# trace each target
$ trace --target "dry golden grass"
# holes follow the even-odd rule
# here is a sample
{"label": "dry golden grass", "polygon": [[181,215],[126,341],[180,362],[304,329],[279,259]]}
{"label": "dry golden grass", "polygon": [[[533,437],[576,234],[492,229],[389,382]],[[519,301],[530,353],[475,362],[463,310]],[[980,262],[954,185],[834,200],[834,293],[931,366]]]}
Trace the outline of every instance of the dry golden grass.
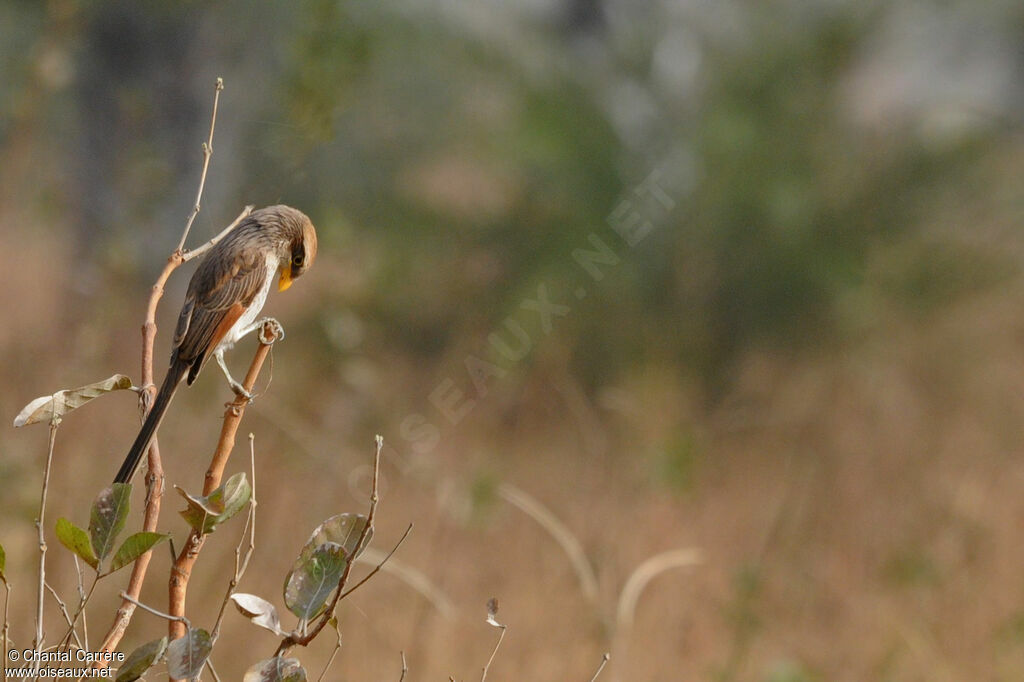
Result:
{"label": "dry golden grass", "polygon": [[[496,595],[508,632],[487,679],[588,680],[606,651],[612,652],[606,680],[1012,680],[1024,678],[1024,550],[1024,460],[1022,453],[1024,341],[1018,283],[915,319],[884,311],[841,349],[794,357],[766,350],[747,354],[725,401],[704,411],[673,367],[650,367],[587,400],[566,374],[549,373],[499,387],[410,472],[386,457],[375,547],[386,551],[412,520],[416,529],[395,560],[425,576],[454,608],[449,618],[397,576],[382,572],[339,610],[344,644],[329,679],[398,679],[404,650],[411,679],[477,679],[498,635],[484,623],[486,600]],[[258,549],[241,588],[280,603],[281,581],[310,530],[331,513],[366,509],[350,474],[370,462],[374,430],[403,450],[397,424],[409,411],[422,411],[438,375],[424,375],[401,358],[362,358],[375,391],[354,390],[352,357],[325,367],[311,365],[300,329],[315,335],[317,321],[296,323],[274,355],[274,384],[253,406],[242,429],[257,433]],[[20,251],[30,270],[0,261],[0,269],[16,277],[2,308],[0,405],[10,418],[34,396],[122,371],[136,376],[141,297],[105,281],[68,311],[63,275],[68,259],[41,257],[55,242],[41,239]],[[107,397],[71,416],[60,430],[49,517],[67,516],[83,525],[90,499],[109,480],[136,428],[134,400],[128,395]],[[32,521],[45,432],[2,429],[1,537],[15,589],[11,632],[22,645],[31,637]],[[226,393],[214,376],[179,396],[160,434],[170,482],[198,489]],[[210,624],[220,603],[241,518],[212,537],[197,568],[189,600],[196,625]],[[541,503],[574,535],[597,576],[597,600],[588,600],[567,555],[548,531],[497,492],[506,481]],[[249,664],[274,652],[275,637],[230,616],[214,659],[224,679],[236,679]],[[660,572],[638,596],[632,629],[615,628],[617,600],[632,572],[649,557],[679,548],[699,548],[702,564]],[[164,602],[169,557],[158,551],[142,598],[157,607]],[[116,577],[94,599],[89,632],[106,626],[119,584]],[[140,612],[123,647],[129,648],[165,631],[164,623]],[[74,586],[66,553],[54,542],[50,554],[55,586],[66,593]],[[327,637],[299,656],[316,675],[334,645]],[[185,533],[173,494],[167,497],[162,526],[181,539]],[[312,285],[282,317],[308,316],[320,285]],[[175,302],[163,308],[157,358],[162,356]]]}

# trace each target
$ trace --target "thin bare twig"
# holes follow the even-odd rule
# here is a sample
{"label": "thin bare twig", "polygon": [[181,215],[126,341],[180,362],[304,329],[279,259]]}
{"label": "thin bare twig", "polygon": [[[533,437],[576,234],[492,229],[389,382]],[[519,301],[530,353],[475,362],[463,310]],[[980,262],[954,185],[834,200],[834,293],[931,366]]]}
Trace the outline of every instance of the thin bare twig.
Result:
{"label": "thin bare twig", "polygon": [[238,564],[238,551],[236,547],[236,571],[239,575],[239,580],[245,571],[254,552],[255,546],[255,534],[256,510],[258,503],[256,496],[256,472],[255,465],[254,434],[250,432],[249,436],[250,448],[250,468],[251,486],[250,501],[249,505],[250,509],[250,513],[247,518],[247,522],[249,526],[249,542],[244,560],[239,568]]}
{"label": "thin bare twig", "polygon": [[407,672],[408,672],[408,669],[405,656],[404,651],[400,651],[401,655],[402,665],[401,674],[399,682],[403,682]]}
{"label": "thin bare twig", "polygon": [[607,652],[603,654],[602,661],[594,674],[589,682],[595,682],[609,661],[610,659],[610,653]]}
{"label": "thin bare twig", "polygon": [[[77,586],[80,602],[83,603],[88,600],[84,587],[84,581],[81,563],[77,554],[72,553],[72,557],[76,568]],[[85,648],[88,648],[88,627],[86,613],[82,612],[83,632],[83,637],[85,644]]]}
{"label": "thin bare twig", "polygon": [[373,473],[372,487],[367,521],[360,539],[360,547],[366,535],[373,528],[372,523],[374,519],[375,512],[378,501],[378,486],[379,478],[380,458],[384,443],[383,438],[379,434],[375,436],[375,453]]}
{"label": "thin bare twig", "polygon": [[74,616],[69,624],[69,629],[63,636],[60,641],[60,647],[64,647],[70,640],[79,617],[84,617],[85,608],[89,601],[97,585],[100,575],[97,573],[94,577],[88,592],[81,597]]}
{"label": "thin bare twig", "polygon": [[[68,626],[73,629],[73,621],[65,603],[51,585],[47,582],[45,585],[46,589],[57,604]],[[81,642],[75,633],[76,644],[81,648]]]}
{"label": "thin bare twig", "polygon": [[317,682],[322,682],[341,648],[342,643],[340,630],[335,626],[336,636],[336,641],[335,646],[319,677],[317,678]]}
{"label": "thin bare twig", "polygon": [[213,150],[213,138],[220,93],[224,87],[222,78],[218,77],[215,84],[215,91],[212,116],[208,139],[203,145],[203,165],[195,202],[192,210],[187,220],[185,228],[177,248],[178,253],[182,252],[190,230],[193,223],[201,209],[201,198],[203,193],[210,160]]}
{"label": "thin bare twig", "polygon": [[221,682],[221,679],[217,673],[210,657],[208,657],[204,664],[209,670],[215,681],[216,682]]}
{"label": "thin bare twig", "polygon": [[[405,564],[395,559],[391,559],[381,567],[382,571],[395,577],[427,600],[445,619],[450,620],[455,617],[456,610],[449,597],[421,571]],[[374,565],[380,563],[386,554],[368,546],[357,558],[356,562]]]}
{"label": "thin bare twig", "polygon": [[182,262],[187,262],[203,254],[212,248],[244,220],[254,209],[254,205],[246,205],[240,213],[225,229],[196,249],[186,251],[180,255]]}
{"label": "thin bare twig", "polygon": [[507,625],[500,625],[500,634],[495,646],[482,672],[481,682],[485,682],[490,666],[492,663],[507,631]]}
{"label": "thin bare twig", "polygon": [[[235,569],[219,611],[214,627],[211,633],[211,641],[216,642],[227,606],[230,600],[247,568],[255,547],[255,515],[257,503],[256,496],[255,462],[254,445],[254,433],[249,433],[251,480],[252,478],[248,513],[238,544],[235,550]],[[247,536],[249,541],[244,558],[242,556],[242,548]]]}
{"label": "thin bare twig", "polygon": [[7,666],[9,642],[9,608],[10,586],[5,577],[0,577],[0,582],[3,583],[5,591],[2,634],[3,646],[3,657],[0,663],[0,673],[6,681],[7,678]]}
{"label": "thin bare twig", "polygon": [[[44,534],[44,522],[46,501],[56,435],[60,421],[55,408],[54,416],[51,421],[48,440],[47,458],[44,469],[44,475],[40,497],[39,513],[36,523],[38,534],[38,542],[40,554],[39,561],[37,599],[37,607],[35,617],[35,629],[34,650],[38,651],[42,650],[43,638],[43,605],[45,590],[45,557],[47,549]],[[34,667],[35,672],[39,670],[39,662]]]}
{"label": "thin bare twig", "polygon": [[404,542],[411,532],[413,525],[411,522],[404,533],[396,544],[367,575],[352,587],[342,593],[339,601],[345,598],[375,575],[391,557]]}
{"label": "thin bare twig", "polygon": [[136,606],[156,616],[169,621],[175,621],[183,623],[187,628],[191,629],[191,624],[188,618],[184,616],[176,616],[162,612],[154,608],[144,604],[126,593],[122,591],[121,598],[131,602]]}

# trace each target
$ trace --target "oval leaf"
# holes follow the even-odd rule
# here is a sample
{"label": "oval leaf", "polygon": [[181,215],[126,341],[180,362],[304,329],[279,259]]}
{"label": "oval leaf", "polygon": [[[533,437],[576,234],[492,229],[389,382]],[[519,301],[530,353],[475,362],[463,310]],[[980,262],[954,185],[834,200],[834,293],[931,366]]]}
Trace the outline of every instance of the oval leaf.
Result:
{"label": "oval leaf", "polygon": [[123,483],[114,483],[112,486],[103,490],[93,504],[90,517],[89,532],[94,552],[100,561],[106,558],[114,548],[118,536],[123,529],[129,512],[129,505],[131,485]]}
{"label": "oval leaf", "polygon": [[140,678],[149,668],[153,666],[163,653],[167,646],[167,636],[151,641],[135,649],[126,659],[117,672],[114,682],[132,682]]}
{"label": "oval leaf", "polygon": [[317,548],[326,543],[338,544],[345,549],[347,558],[352,561],[369,543],[372,536],[372,527],[367,533],[362,546],[356,547],[367,522],[367,518],[361,514],[342,513],[329,518],[323,522],[314,530],[306,544],[300,552],[300,557],[311,555]]}
{"label": "oval leaf", "polygon": [[170,678],[185,680],[194,678],[198,676],[211,652],[212,644],[209,633],[203,629],[193,628],[188,630],[186,636],[172,641],[166,648],[168,671]]}
{"label": "oval leaf", "polygon": [[306,682],[306,672],[297,659],[289,658],[274,657],[257,663],[247,670],[243,678],[243,682]]}
{"label": "oval leaf", "polygon": [[138,532],[128,537],[117,551],[111,563],[108,573],[113,573],[128,564],[132,563],[140,556],[149,550],[158,543],[169,538],[170,535],[153,532]]}
{"label": "oval leaf", "polygon": [[344,548],[337,544],[328,542],[315,549],[308,557],[300,556],[287,579],[284,591],[285,602],[288,609],[301,619],[307,621],[319,614],[324,607],[328,598],[335,589],[347,565],[346,553]]}
{"label": "oval leaf", "polygon": [[105,380],[77,388],[59,391],[53,395],[36,398],[23,408],[14,421],[14,426],[19,427],[30,424],[58,420],[66,414],[99,396],[114,391],[132,388],[132,383],[129,377],[120,374],[116,374]]}
{"label": "oval leaf", "polygon": [[280,627],[279,617],[273,604],[255,595],[244,593],[236,593],[230,597],[239,611],[256,625],[267,629],[280,636],[287,635]]}
{"label": "oval leaf", "polygon": [[68,549],[78,556],[93,568],[97,569],[99,561],[94,552],[88,535],[85,530],[81,529],[65,518],[61,517],[57,520],[55,530],[58,540]]}
{"label": "oval leaf", "polygon": [[240,471],[206,497],[196,497],[177,487],[176,489],[186,501],[188,507],[180,513],[194,530],[202,534],[210,533],[220,524],[234,516],[251,499],[251,487],[244,473]]}
{"label": "oval leaf", "polygon": [[239,472],[232,476],[209,496],[209,505],[220,512],[217,517],[217,524],[229,519],[233,516],[247,504],[251,495],[251,487],[244,472]]}
{"label": "oval leaf", "polygon": [[186,502],[187,506],[185,510],[178,512],[196,532],[204,533],[209,531],[204,530],[207,526],[207,519],[216,516],[216,511],[206,506],[205,498],[192,496],[183,489],[175,485],[175,490],[181,495]]}

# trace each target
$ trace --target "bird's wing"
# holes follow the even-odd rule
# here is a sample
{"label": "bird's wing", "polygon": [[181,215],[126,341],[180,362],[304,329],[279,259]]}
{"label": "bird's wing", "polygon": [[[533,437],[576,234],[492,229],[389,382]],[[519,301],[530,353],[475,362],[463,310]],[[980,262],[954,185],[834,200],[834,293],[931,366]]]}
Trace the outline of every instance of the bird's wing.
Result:
{"label": "bird's wing", "polygon": [[208,355],[245,311],[273,273],[268,271],[266,256],[260,249],[247,249],[233,253],[224,252],[208,254],[194,274],[189,287],[175,333],[175,348],[173,357],[192,365],[191,380],[195,376]]}

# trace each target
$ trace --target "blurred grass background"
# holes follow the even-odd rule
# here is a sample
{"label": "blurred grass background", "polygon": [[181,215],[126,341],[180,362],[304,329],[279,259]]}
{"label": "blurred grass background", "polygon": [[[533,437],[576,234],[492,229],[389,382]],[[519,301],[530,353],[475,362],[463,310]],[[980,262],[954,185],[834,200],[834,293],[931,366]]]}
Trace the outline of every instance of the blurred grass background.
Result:
{"label": "blurred grass background", "polygon": [[[11,419],[30,398],[121,372],[138,377],[139,334],[148,288],[176,243],[194,197],[216,76],[225,80],[207,188],[191,244],[213,236],[246,204],[289,203],[309,213],[320,231],[321,256],[310,274],[267,306],[289,332],[274,352],[273,383],[251,408],[242,429],[256,433],[259,548],[241,588],[276,601],[291,559],[315,524],[333,513],[363,509],[374,432],[389,443],[376,547],[386,550],[411,520],[418,525],[395,559],[427,577],[453,606],[446,615],[391,574],[377,577],[340,610],[343,646],[330,679],[397,679],[404,649],[413,679],[474,678],[497,636],[483,621],[486,598],[497,595],[508,634],[490,672],[494,679],[589,679],[605,650],[613,653],[607,679],[806,681],[1018,679],[1024,678],[1024,461],[1022,457],[1024,137],[1024,5],[1008,0],[935,2],[522,0],[516,3],[424,2],[17,2],[0,2],[0,313],[0,407]],[[49,514],[84,523],[89,501],[112,475],[138,428],[135,401],[127,393],[89,405],[62,425]],[[12,635],[27,646],[30,635],[34,519],[45,432],[0,430],[1,537],[17,587]],[[212,374],[178,397],[160,433],[169,482],[198,489],[227,392]],[[577,536],[599,580],[596,604],[585,597],[563,552],[541,528],[499,494],[510,483],[543,503]],[[189,593],[196,624],[210,627],[226,582],[237,522],[208,542]],[[615,627],[615,603],[628,576],[648,557],[680,547],[700,548],[703,564],[658,575],[641,596],[632,629]],[[274,638],[231,614],[215,662],[228,679],[274,650]],[[189,271],[173,278],[159,314],[158,374]],[[595,281],[572,252],[595,250],[594,236],[615,254]],[[144,598],[163,605],[168,557],[157,554]],[[139,613],[124,648],[156,637],[165,625]],[[508,319],[520,324],[529,346],[516,361],[496,350],[490,335],[521,348]],[[55,542],[50,557],[56,584],[72,589],[71,566]],[[116,577],[90,616],[91,633],[106,628]],[[540,288],[563,311],[546,322],[532,307]],[[632,248],[614,228],[625,221],[651,230]],[[300,655],[313,671],[331,654],[326,640]],[[161,526],[185,537],[169,495]],[[447,399],[467,412],[454,423],[441,409]],[[244,343],[231,366],[249,361]]]}

